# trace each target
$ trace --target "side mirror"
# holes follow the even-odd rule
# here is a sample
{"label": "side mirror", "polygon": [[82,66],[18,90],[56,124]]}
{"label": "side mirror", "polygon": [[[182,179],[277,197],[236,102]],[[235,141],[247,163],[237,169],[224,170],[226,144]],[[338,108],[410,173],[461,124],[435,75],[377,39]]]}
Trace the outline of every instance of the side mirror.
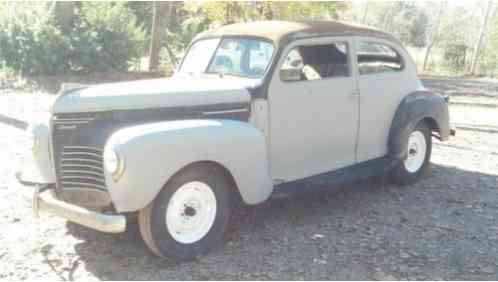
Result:
{"label": "side mirror", "polygon": [[302,69],[298,68],[290,68],[288,69],[281,69],[280,72],[280,77],[282,81],[301,81]]}

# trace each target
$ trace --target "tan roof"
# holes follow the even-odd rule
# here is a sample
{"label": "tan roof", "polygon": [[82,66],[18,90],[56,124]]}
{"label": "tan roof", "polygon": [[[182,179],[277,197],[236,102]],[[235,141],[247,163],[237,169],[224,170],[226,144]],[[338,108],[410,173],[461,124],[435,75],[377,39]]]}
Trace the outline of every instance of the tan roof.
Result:
{"label": "tan roof", "polygon": [[207,37],[226,36],[256,36],[269,39],[276,43],[277,45],[284,41],[306,37],[311,37],[320,35],[341,36],[367,36],[378,37],[393,41],[397,41],[394,37],[386,33],[370,27],[346,23],[338,21],[305,21],[301,22],[281,21],[254,21],[256,22],[239,23],[222,26],[220,28],[205,32],[195,38],[198,39]]}

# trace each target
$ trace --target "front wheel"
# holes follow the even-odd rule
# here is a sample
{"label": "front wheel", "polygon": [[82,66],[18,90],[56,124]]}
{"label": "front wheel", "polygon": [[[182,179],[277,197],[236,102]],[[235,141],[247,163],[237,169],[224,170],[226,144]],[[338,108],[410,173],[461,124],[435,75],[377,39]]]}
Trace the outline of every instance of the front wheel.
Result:
{"label": "front wheel", "polygon": [[420,122],[410,134],[406,145],[407,151],[407,157],[403,160],[393,169],[392,174],[393,180],[397,183],[403,185],[413,184],[428,173],[430,168],[430,161],[432,146],[432,142],[430,130],[425,122]]}
{"label": "front wheel", "polygon": [[142,237],[149,249],[157,255],[163,257],[168,257],[183,261],[193,260],[196,256],[206,253],[222,243],[225,231],[227,227],[231,211],[231,188],[223,173],[218,167],[207,164],[199,164],[186,169],[175,176],[171,180],[158,195],[155,200],[139,213],[139,226]]}

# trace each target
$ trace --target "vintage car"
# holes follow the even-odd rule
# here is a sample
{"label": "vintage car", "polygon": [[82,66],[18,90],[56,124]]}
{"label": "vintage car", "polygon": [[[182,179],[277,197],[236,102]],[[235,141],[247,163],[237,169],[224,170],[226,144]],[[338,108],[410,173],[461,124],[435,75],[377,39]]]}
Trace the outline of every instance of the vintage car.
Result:
{"label": "vintage car", "polygon": [[44,211],[103,232],[124,232],[129,216],[136,216],[142,237],[152,253],[181,260],[189,260],[210,250],[221,243],[235,203],[254,205],[264,202],[273,194],[310,190],[339,182],[382,174],[389,175],[398,184],[412,184],[428,173],[433,136],[445,142],[453,132],[449,125],[447,99],[424,88],[418,76],[415,64],[397,39],[381,31],[339,22],[300,22],[264,21],[229,25],[200,34],[193,40],[175,74],[170,78],[96,85],[63,91],[53,104],[49,121],[32,126],[34,158],[40,175],[37,181],[28,181],[25,174],[18,173],[20,183],[35,185],[33,203],[35,212]]}

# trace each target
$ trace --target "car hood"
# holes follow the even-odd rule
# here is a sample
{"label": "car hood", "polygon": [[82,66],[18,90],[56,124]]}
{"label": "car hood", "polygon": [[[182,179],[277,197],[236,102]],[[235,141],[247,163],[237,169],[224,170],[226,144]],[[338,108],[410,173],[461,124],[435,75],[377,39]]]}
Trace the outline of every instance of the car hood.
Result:
{"label": "car hood", "polygon": [[146,80],[127,82],[103,84],[67,91],[59,96],[54,103],[51,110],[52,114],[69,113],[96,112],[120,110],[159,108],[185,106],[197,106],[217,104],[246,103],[250,101],[250,96],[248,89],[257,86],[260,81],[252,79],[220,77],[181,77],[177,76],[170,78]]}

